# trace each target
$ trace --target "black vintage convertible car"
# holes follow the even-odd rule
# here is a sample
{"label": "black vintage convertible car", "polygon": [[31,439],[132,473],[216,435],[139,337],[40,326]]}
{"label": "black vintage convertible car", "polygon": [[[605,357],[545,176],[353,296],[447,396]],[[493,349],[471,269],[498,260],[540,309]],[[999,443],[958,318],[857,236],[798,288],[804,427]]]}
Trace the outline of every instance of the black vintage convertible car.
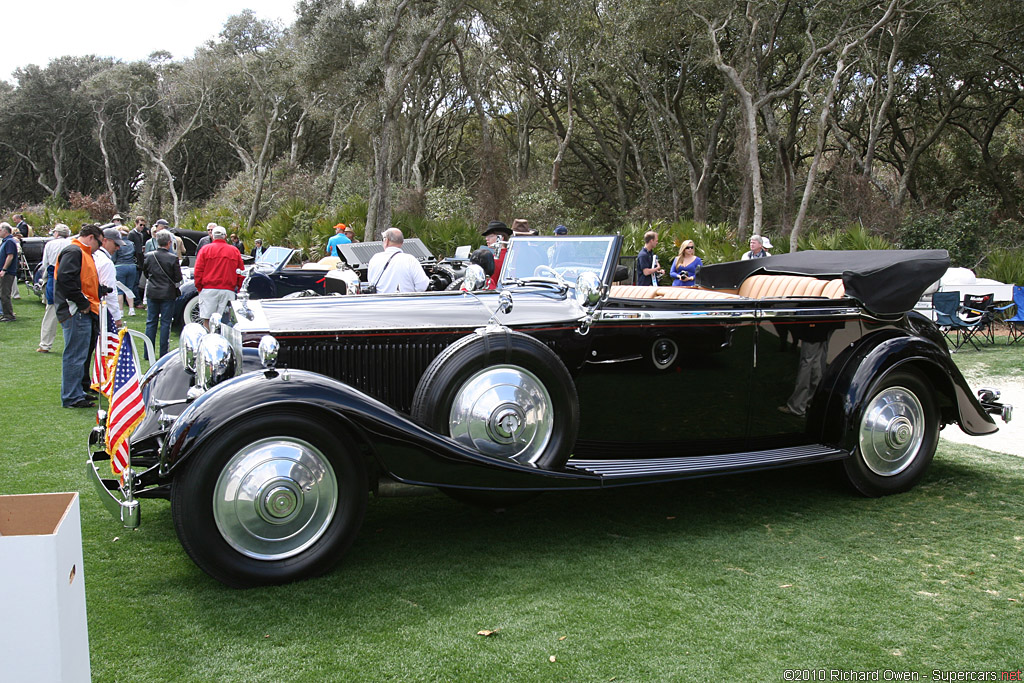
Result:
{"label": "black vintage convertible car", "polygon": [[704,267],[695,287],[641,287],[618,283],[619,236],[514,237],[496,291],[480,291],[480,269],[470,266],[466,291],[235,302],[231,321],[214,334],[192,325],[182,333],[181,348],[150,367],[143,381],[147,415],[131,438],[131,466],[120,482],[98,474],[109,458],[102,448],[106,417],[102,411],[90,438],[89,472],[108,506],[128,526],[138,525],[140,498],[169,497],[176,531],[185,550],[204,571],[232,587],[279,583],[319,574],[339,561],[359,530],[370,491],[381,493],[400,486],[433,487],[463,498],[630,485],[833,461],[857,491],[870,497],[907,491],[922,478],[935,452],[940,428],[953,423],[972,435],[997,431],[990,413],[1010,417],[994,389],[972,394],[933,322],[911,311],[921,292],[949,265],[945,251],[809,252]]}

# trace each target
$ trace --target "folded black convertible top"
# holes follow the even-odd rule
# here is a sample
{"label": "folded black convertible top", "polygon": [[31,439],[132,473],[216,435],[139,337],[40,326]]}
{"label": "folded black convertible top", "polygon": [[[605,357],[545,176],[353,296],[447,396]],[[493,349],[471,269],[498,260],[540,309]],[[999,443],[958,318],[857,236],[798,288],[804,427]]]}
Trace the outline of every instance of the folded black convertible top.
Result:
{"label": "folded black convertible top", "polygon": [[947,250],[895,250],[823,251],[811,250],[762,258],[703,266],[698,274],[697,285],[714,289],[737,289],[747,277],[757,274],[777,274],[813,276],[822,279],[842,278],[847,295],[861,302],[871,312],[884,315],[901,313],[911,310],[928,287],[941,278],[950,265]]}

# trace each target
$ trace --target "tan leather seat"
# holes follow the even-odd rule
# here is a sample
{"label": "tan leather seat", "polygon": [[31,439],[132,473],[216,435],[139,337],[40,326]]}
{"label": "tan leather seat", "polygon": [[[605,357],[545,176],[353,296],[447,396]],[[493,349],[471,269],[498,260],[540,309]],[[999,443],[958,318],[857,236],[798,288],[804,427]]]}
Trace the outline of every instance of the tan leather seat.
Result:
{"label": "tan leather seat", "polygon": [[610,288],[609,295],[612,298],[639,299],[652,299],[656,297],[658,288],[651,286],[623,285],[614,285]]}
{"label": "tan leather seat", "polygon": [[613,285],[608,295],[612,298],[639,299],[690,300],[736,299],[745,298],[759,299],[793,297],[814,297],[841,298],[845,296],[845,289],[841,279],[821,280],[806,276],[768,275],[755,275],[745,279],[737,293],[691,287],[662,287],[627,285]]}
{"label": "tan leather seat", "polygon": [[692,287],[658,287],[658,297],[667,300],[705,300],[738,299],[742,297],[735,294]]}
{"label": "tan leather seat", "polygon": [[831,280],[821,280],[816,278],[804,276],[772,275],[753,275],[745,280],[739,290],[739,295],[759,299],[793,297],[816,297],[841,298],[845,292],[841,279]]}
{"label": "tan leather seat", "polygon": [[829,281],[822,293],[822,295],[829,298],[836,299],[845,297],[845,287],[842,279],[835,279],[830,281]]}

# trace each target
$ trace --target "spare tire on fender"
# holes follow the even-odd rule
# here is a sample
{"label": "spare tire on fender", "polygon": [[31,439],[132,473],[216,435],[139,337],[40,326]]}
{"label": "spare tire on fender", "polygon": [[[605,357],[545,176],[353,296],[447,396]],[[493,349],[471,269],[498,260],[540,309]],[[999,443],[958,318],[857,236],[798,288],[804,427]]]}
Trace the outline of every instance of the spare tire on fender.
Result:
{"label": "spare tire on fender", "polygon": [[556,468],[565,464],[572,452],[579,426],[579,406],[574,381],[565,366],[555,353],[541,342],[525,334],[501,328],[475,332],[454,343],[434,359],[421,378],[412,401],[412,417],[423,425],[487,456],[508,459],[545,468]]}

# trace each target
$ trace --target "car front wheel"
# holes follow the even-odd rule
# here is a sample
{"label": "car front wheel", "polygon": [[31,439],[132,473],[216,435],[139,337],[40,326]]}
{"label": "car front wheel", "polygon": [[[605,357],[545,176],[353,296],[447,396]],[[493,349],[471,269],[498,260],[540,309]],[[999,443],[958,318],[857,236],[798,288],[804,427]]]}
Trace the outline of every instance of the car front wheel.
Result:
{"label": "car front wheel", "polygon": [[412,415],[418,422],[484,455],[549,468],[561,467],[569,457],[578,432],[579,408],[573,379],[557,355],[538,340],[521,333],[503,330],[470,335],[453,344],[436,358],[423,374],[412,401]]}
{"label": "car front wheel", "polygon": [[224,584],[241,587],[284,583],[321,574],[339,561],[356,536],[365,512],[368,487],[363,463],[344,448],[334,433],[312,419],[291,412],[246,419],[227,427],[200,447],[185,464],[172,486],[172,517],[182,546],[199,567]]}
{"label": "car front wheel", "polygon": [[863,495],[874,497],[907,491],[920,480],[933,458],[937,446],[939,428],[938,411],[931,389],[916,376],[906,373],[893,373],[882,379],[873,389],[870,397],[864,404],[857,423],[856,444],[853,455],[844,461],[845,474],[855,489]]}

